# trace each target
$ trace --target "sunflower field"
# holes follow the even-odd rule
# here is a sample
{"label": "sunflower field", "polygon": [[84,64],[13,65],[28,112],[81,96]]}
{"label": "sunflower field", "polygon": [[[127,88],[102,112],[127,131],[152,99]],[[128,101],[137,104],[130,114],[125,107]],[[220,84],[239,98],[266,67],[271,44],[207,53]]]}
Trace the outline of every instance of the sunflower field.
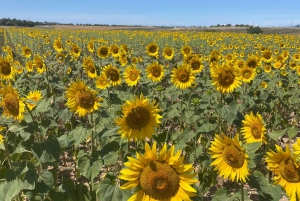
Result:
{"label": "sunflower field", "polygon": [[277,201],[288,198],[295,201],[300,199],[300,138],[299,131],[300,111],[300,37],[292,35],[231,33],[224,32],[119,30],[100,31],[40,29],[34,28],[0,28],[0,201],[20,200],[91,201],[187,201],[260,200]]}

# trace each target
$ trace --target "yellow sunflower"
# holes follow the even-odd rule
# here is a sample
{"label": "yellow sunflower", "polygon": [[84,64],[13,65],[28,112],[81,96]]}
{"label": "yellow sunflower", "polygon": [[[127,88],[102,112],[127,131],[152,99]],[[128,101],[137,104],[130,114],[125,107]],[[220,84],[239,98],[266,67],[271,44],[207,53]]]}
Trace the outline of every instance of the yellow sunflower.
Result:
{"label": "yellow sunflower", "polygon": [[129,86],[133,86],[137,85],[138,82],[140,78],[140,70],[137,69],[135,65],[130,65],[132,66],[127,66],[125,70],[124,75],[125,83]]}
{"label": "yellow sunflower", "polygon": [[198,73],[202,72],[202,71],[204,67],[204,65],[202,63],[202,59],[197,56],[195,56],[190,60],[188,65],[190,65],[192,69],[193,73]]}
{"label": "yellow sunflower", "polygon": [[249,57],[246,63],[246,67],[247,66],[251,68],[255,68],[259,66],[260,66],[261,63],[259,58],[256,56],[252,55],[251,57],[250,55],[250,59]]}
{"label": "yellow sunflower", "polygon": [[163,51],[163,57],[168,60],[172,60],[172,59],[174,56],[174,49],[170,47],[165,47]]}
{"label": "yellow sunflower", "polygon": [[100,46],[97,50],[97,56],[101,58],[108,58],[110,54],[110,49],[106,46]]}
{"label": "yellow sunflower", "polygon": [[138,188],[139,190],[129,198],[129,201],[174,201],[191,200],[190,197],[196,196],[196,191],[193,187],[189,186],[198,182],[198,181],[195,177],[194,169],[192,164],[183,164],[185,157],[181,155],[181,149],[174,153],[175,148],[174,144],[170,149],[167,149],[167,143],[164,144],[160,152],[158,154],[156,148],[157,146],[155,141],[151,149],[148,143],[145,143],[145,154],[136,153],[136,158],[128,157],[128,162],[123,163],[127,168],[121,170],[119,178],[128,181],[127,183],[121,186],[121,189],[131,189]]}
{"label": "yellow sunflower", "polygon": [[247,67],[246,65],[245,67],[244,67],[240,69],[239,69],[242,81],[244,82],[248,82],[248,83],[253,80],[254,80],[255,76],[256,76],[256,72],[255,69]]}
{"label": "yellow sunflower", "polygon": [[4,58],[0,57],[0,79],[5,80],[14,80],[15,75],[16,71],[14,67],[12,65],[10,61],[6,58]]}
{"label": "yellow sunflower", "polygon": [[101,75],[96,78],[95,84],[96,88],[103,89],[107,89],[105,88],[109,87],[109,81],[105,73],[101,73]]}
{"label": "yellow sunflower", "polygon": [[211,156],[214,161],[211,164],[211,166],[215,166],[214,170],[217,171],[219,175],[225,179],[228,179],[232,181],[241,182],[239,181],[245,182],[249,174],[248,165],[248,159],[249,157],[240,143],[238,139],[238,135],[236,135],[234,139],[229,138],[224,134],[220,135],[215,135],[215,139],[211,142],[211,146],[209,149]]}
{"label": "yellow sunflower", "polygon": [[153,133],[155,132],[155,128],[158,128],[160,123],[160,118],[163,118],[157,113],[161,111],[158,108],[158,103],[156,106],[154,100],[152,103],[147,97],[146,99],[142,94],[139,99],[137,96],[135,99],[130,101],[126,101],[126,103],[122,105],[122,112],[123,116],[116,119],[116,123],[119,127],[118,133],[122,135],[122,137],[126,137],[128,139],[140,140],[144,140],[146,137],[151,138]]}
{"label": "yellow sunflower", "polygon": [[245,66],[245,62],[242,60],[237,60],[235,63],[235,67],[240,68],[246,67]]}
{"label": "yellow sunflower", "polygon": [[91,56],[87,57],[86,56],[83,60],[83,65],[82,63],[83,68],[87,74],[88,77],[91,78],[95,78],[97,77],[97,73],[94,62]]}
{"label": "yellow sunflower", "polygon": [[[3,143],[4,139],[3,135],[1,133],[0,135],[0,144]],[[6,127],[0,126],[0,132],[4,131],[5,129],[6,131]]]}
{"label": "yellow sunflower", "polygon": [[41,74],[42,73],[45,71],[46,71],[46,66],[44,62],[44,61],[41,56],[37,54],[36,56],[35,54],[33,61],[33,65],[37,70],[37,72]]}
{"label": "yellow sunflower", "polygon": [[265,137],[265,133],[266,129],[261,115],[257,113],[258,114],[254,115],[251,110],[251,113],[246,115],[245,118],[246,119],[241,122],[243,122],[243,126],[241,129],[241,131],[246,141],[246,143],[259,142],[266,143]]}
{"label": "yellow sunflower", "polygon": [[89,41],[91,42],[88,42],[87,47],[88,51],[92,53],[94,52],[94,45],[93,41]]}
{"label": "yellow sunflower", "polygon": [[32,72],[33,70],[33,65],[32,61],[28,60],[30,61],[27,61],[25,65],[26,69],[28,72]]}
{"label": "yellow sunflower", "polygon": [[157,62],[154,62],[150,64],[146,67],[147,78],[149,78],[153,82],[157,82],[161,81],[164,75],[165,70],[164,69],[162,65]]}
{"label": "yellow sunflower", "polygon": [[268,64],[266,64],[263,66],[264,72],[269,73],[272,71],[272,66]]}
{"label": "yellow sunflower", "polygon": [[63,63],[65,60],[66,55],[64,53],[60,52],[56,54],[55,58],[58,62],[59,60],[59,63]]}
{"label": "yellow sunflower", "polygon": [[289,64],[289,66],[291,70],[295,70],[297,67],[297,63],[293,61],[290,61]]}
{"label": "yellow sunflower", "polygon": [[266,154],[265,160],[270,171],[274,174],[272,178],[272,181],[273,179],[275,185],[278,184],[284,189],[287,195],[290,199],[291,200],[295,201],[299,199],[300,197],[300,165],[295,156],[291,153],[290,148],[291,147],[287,146],[285,152],[280,146],[276,145],[275,144],[277,152],[277,153],[272,151],[268,152],[266,152],[267,156]]}
{"label": "yellow sunflower", "polygon": [[73,44],[71,45],[71,49],[70,53],[74,58],[76,61],[78,57],[79,57],[81,53],[81,51],[77,44]]}
{"label": "yellow sunflower", "polygon": [[2,99],[0,105],[4,110],[2,114],[2,116],[12,117],[14,119],[18,121],[20,121],[24,118],[23,115],[23,114],[25,110],[25,105],[22,100],[19,96],[18,91],[10,86],[11,85],[6,86],[2,84],[1,85],[0,94],[2,97]]}
{"label": "yellow sunflower", "polygon": [[77,114],[81,117],[87,115],[85,114],[91,113],[99,109],[97,108],[101,106],[99,102],[103,99],[98,97],[96,91],[89,89],[83,81],[79,80],[77,80],[70,84],[68,88],[66,90],[66,95],[67,101],[66,106],[70,108],[71,111],[76,113]]}
{"label": "yellow sunflower", "polygon": [[30,110],[31,110],[35,107],[37,102],[42,98],[42,94],[41,91],[37,90],[33,91],[29,92],[29,93],[26,97],[27,104],[26,102],[26,104],[29,109]]}
{"label": "yellow sunflower", "polygon": [[31,56],[31,49],[30,51],[29,47],[25,46],[23,47],[22,48],[22,53],[25,58],[30,58]]}
{"label": "yellow sunflower", "polygon": [[261,81],[260,87],[264,88],[268,88],[268,84],[264,81],[262,83]]}
{"label": "yellow sunflower", "polygon": [[121,84],[122,80],[121,78],[120,71],[116,66],[112,66],[110,63],[109,65],[105,66],[103,70],[103,71],[106,75],[109,80],[109,82],[112,86],[116,86]]}
{"label": "yellow sunflower", "polygon": [[62,43],[60,39],[56,39],[58,40],[55,40],[53,44],[53,48],[58,52],[59,52],[63,51],[63,47]]}
{"label": "yellow sunflower", "polygon": [[240,86],[241,82],[239,73],[237,69],[228,65],[225,63],[221,64],[223,65],[215,65],[211,66],[211,73],[212,81],[212,85],[216,87],[217,91],[218,91],[222,93],[232,93],[236,88]]}
{"label": "yellow sunflower", "polygon": [[300,60],[300,53],[296,53],[295,54],[294,53],[292,57],[295,61],[299,62]]}
{"label": "yellow sunflower", "polygon": [[262,61],[270,63],[273,59],[273,58],[271,50],[265,50],[262,54]]}
{"label": "yellow sunflower", "polygon": [[115,58],[118,58],[119,56],[119,50],[120,50],[118,46],[115,44],[114,44],[110,46],[110,51],[111,55]]}
{"label": "yellow sunflower", "polygon": [[193,53],[193,51],[191,47],[187,45],[186,45],[181,48],[181,52],[184,57],[189,55]]}
{"label": "yellow sunflower", "polygon": [[147,54],[152,57],[158,57],[159,49],[158,45],[155,43],[151,43],[147,45],[146,50]]}
{"label": "yellow sunflower", "polygon": [[188,65],[182,65],[175,68],[172,70],[171,79],[171,80],[175,86],[176,87],[181,89],[185,89],[191,86],[195,81],[195,79],[196,79],[191,67]]}

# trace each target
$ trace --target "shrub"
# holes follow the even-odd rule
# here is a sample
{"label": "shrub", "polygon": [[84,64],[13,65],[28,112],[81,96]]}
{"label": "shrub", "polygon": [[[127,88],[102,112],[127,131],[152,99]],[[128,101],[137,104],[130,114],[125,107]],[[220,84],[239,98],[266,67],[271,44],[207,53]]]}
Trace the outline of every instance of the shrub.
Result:
{"label": "shrub", "polygon": [[254,34],[259,34],[263,33],[262,29],[258,26],[254,27],[255,26],[251,26],[246,29],[247,31],[247,33]]}

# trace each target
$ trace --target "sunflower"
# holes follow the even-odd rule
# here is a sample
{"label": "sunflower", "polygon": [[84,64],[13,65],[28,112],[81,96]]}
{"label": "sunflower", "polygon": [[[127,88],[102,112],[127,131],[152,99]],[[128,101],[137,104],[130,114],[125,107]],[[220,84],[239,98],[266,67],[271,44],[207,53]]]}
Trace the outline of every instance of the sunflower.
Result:
{"label": "sunflower", "polygon": [[293,61],[290,61],[289,64],[289,66],[291,70],[295,70],[297,67],[297,63]]}
{"label": "sunflower", "polygon": [[157,62],[154,62],[150,64],[146,67],[147,78],[148,78],[153,82],[157,82],[161,81],[164,75],[165,70],[164,69],[162,65]]}
{"label": "sunflower", "polygon": [[264,88],[268,88],[268,86],[267,82],[264,81],[260,83],[260,87]]}
{"label": "sunflower", "polygon": [[190,46],[186,45],[181,48],[181,52],[184,57],[189,55],[193,53],[192,48]]}
{"label": "sunflower", "polygon": [[119,50],[120,50],[118,46],[115,44],[114,44],[110,46],[110,52],[114,58],[120,57],[119,56]]}
{"label": "sunflower", "polygon": [[89,41],[91,42],[88,42],[87,47],[88,51],[92,53],[94,52],[94,45],[93,41]]}
{"label": "sunflower", "polygon": [[160,152],[157,154],[156,143],[154,141],[152,149],[146,141],[145,146],[145,154],[136,153],[136,158],[128,157],[128,161],[123,164],[128,167],[121,170],[118,178],[128,181],[128,182],[120,187],[122,189],[131,189],[138,188],[139,190],[128,199],[131,201],[156,201],[160,200],[169,201],[174,201],[191,200],[190,197],[196,196],[196,191],[193,187],[189,186],[198,182],[198,181],[195,177],[194,169],[192,164],[183,164],[184,156],[181,156],[181,149],[174,153],[175,146],[174,145],[168,150],[165,142]]}
{"label": "sunflower", "polygon": [[[2,134],[0,134],[0,144],[3,143],[4,139]],[[0,132],[4,131],[5,129],[6,131],[6,127],[0,126]]]}
{"label": "sunflower", "polygon": [[155,102],[150,102],[150,100],[141,95],[139,99],[137,96],[134,100],[128,101],[122,106],[122,112],[123,116],[115,120],[116,124],[120,127],[118,133],[122,135],[122,137],[126,137],[128,139],[141,140],[147,138],[145,137],[151,138],[153,133],[155,132],[155,127],[159,128],[160,120],[158,119],[163,118],[157,113],[161,111],[160,110],[157,103],[155,106]]}
{"label": "sunflower", "polygon": [[110,53],[110,49],[106,46],[100,46],[97,50],[97,56],[101,58],[105,58],[109,57]]}
{"label": "sunflower", "polygon": [[202,59],[197,56],[195,56],[190,60],[188,65],[190,65],[192,69],[193,73],[198,73],[202,72],[202,71],[204,67],[204,65],[202,63]]}
{"label": "sunflower", "polygon": [[91,56],[87,57],[86,56],[83,60],[83,65],[82,63],[83,68],[87,74],[89,78],[96,78],[97,76],[97,72],[95,66],[94,61],[93,61]]}
{"label": "sunflower", "polygon": [[109,65],[105,66],[103,70],[103,71],[106,75],[109,80],[109,82],[112,86],[116,86],[121,84],[122,80],[121,79],[120,71],[116,66],[112,66],[110,63]]}
{"label": "sunflower", "polygon": [[252,55],[251,57],[250,55],[250,59],[249,57],[246,63],[246,67],[247,66],[251,68],[255,68],[258,67],[261,63],[259,58],[256,56]]}
{"label": "sunflower", "polygon": [[133,86],[137,85],[138,82],[140,78],[140,70],[137,69],[135,65],[131,65],[133,66],[127,66],[125,70],[124,75],[125,83],[129,86]]}
{"label": "sunflower", "polygon": [[211,66],[211,73],[212,81],[212,85],[216,87],[217,91],[221,92],[222,93],[230,93],[234,91],[234,89],[235,89],[240,86],[241,82],[238,70],[236,68],[229,66],[225,63],[221,64],[223,65],[215,65]]}
{"label": "sunflower", "polygon": [[37,70],[37,72],[41,74],[42,73],[45,71],[46,71],[46,66],[44,62],[44,61],[41,56],[37,54],[36,56],[35,54],[33,61],[33,65]]}
{"label": "sunflower", "polygon": [[268,64],[266,64],[263,66],[264,72],[269,73],[272,71],[272,66]]}
{"label": "sunflower", "polygon": [[66,106],[70,108],[71,111],[76,113],[77,114],[81,117],[87,115],[85,114],[91,113],[99,109],[97,108],[101,106],[99,102],[103,99],[96,96],[96,91],[89,89],[83,81],[79,80],[78,80],[76,81],[75,81],[68,86],[70,87],[66,89],[66,95],[67,101]]}
{"label": "sunflower", "polygon": [[121,66],[126,66],[126,65],[128,62],[127,56],[125,51],[121,49],[119,53],[118,61],[120,62]]}
{"label": "sunflower", "polygon": [[155,43],[151,43],[147,45],[146,50],[147,54],[152,57],[158,57],[159,49],[158,45]]}
{"label": "sunflower", "polygon": [[58,62],[59,60],[59,63],[63,63],[65,60],[66,55],[64,53],[60,52],[56,54],[55,58]]}
{"label": "sunflower", "polygon": [[272,151],[268,152],[266,152],[267,156],[266,154],[265,160],[269,169],[274,175],[271,180],[273,180],[275,185],[278,184],[284,189],[286,193],[290,198],[290,200],[294,200],[295,201],[299,199],[300,197],[300,169],[299,167],[300,165],[296,158],[297,156],[292,154],[289,146],[286,146],[286,150],[284,152],[283,150],[280,146],[276,145],[275,144],[277,152],[277,153]]}
{"label": "sunflower", "polygon": [[6,86],[2,84],[1,83],[0,95],[2,96],[2,100],[1,101],[0,106],[3,107],[4,111],[2,114],[2,116],[6,116],[11,117],[16,120],[19,121],[20,121],[24,118],[23,115],[23,114],[25,110],[25,105],[22,100],[19,96],[18,91],[10,86],[11,85]]}
{"label": "sunflower", "polygon": [[243,126],[241,129],[241,131],[246,141],[246,143],[259,142],[267,143],[266,142],[265,137],[265,131],[266,131],[263,120],[261,115],[257,113],[258,114],[254,115],[251,110],[251,113],[246,115],[245,118],[246,119],[241,122],[243,122]]}
{"label": "sunflower", "polygon": [[63,47],[62,43],[60,39],[56,39],[53,44],[53,48],[58,52],[59,52],[63,51]]}
{"label": "sunflower", "polygon": [[72,44],[71,49],[71,50],[70,54],[73,55],[73,56],[76,61],[78,57],[79,57],[81,53],[81,51],[77,44]]}
{"label": "sunflower", "polygon": [[33,65],[32,61],[28,60],[30,61],[27,61],[25,65],[26,69],[28,72],[32,72],[33,70]]}
{"label": "sunflower", "polygon": [[247,67],[246,65],[244,68],[239,69],[242,81],[244,82],[248,82],[248,83],[253,80],[254,80],[255,76],[256,76],[256,72],[255,69]]}
{"label": "sunflower", "polygon": [[165,47],[163,51],[163,57],[168,60],[172,60],[172,59],[174,56],[174,52],[173,48],[169,47]]}
{"label": "sunflower", "polygon": [[176,87],[181,89],[185,89],[191,86],[195,81],[195,79],[196,79],[192,69],[189,65],[182,65],[175,68],[172,71],[171,80],[175,86]]}
{"label": "sunflower", "polygon": [[300,53],[296,53],[295,54],[294,53],[292,57],[295,61],[299,62],[300,60]]}
{"label": "sunflower", "polygon": [[37,102],[42,98],[42,94],[41,91],[37,90],[33,91],[29,92],[29,93],[26,97],[26,101],[28,101],[28,103],[26,103],[26,104],[29,109],[30,110],[31,110],[35,107]]}
{"label": "sunflower", "polygon": [[215,166],[214,170],[217,171],[219,175],[226,179],[233,181],[240,182],[238,181],[246,182],[246,179],[249,174],[248,165],[248,158],[249,158],[244,149],[240,144],[237,134],[234,139],[229,138],[224,134],[220,135],[216,135],[214,140],[211,142],[211,146],[209,149],[211,156],[214,160],[211,164],[211,166]]}
{"label": "sunflower", "polygon": [[265,50],[262,54],[262,61],[269,63],[273,60],[273,58],[271,50]]}
{"label": "sunflower", "polygon": [[105,73],[102,73],[101,75],[97,77],[95,82],[96,88],[103,89],[107,89],[105,88],[109,87],[109,81]]}
{"label": "sunflower", "polygon": [[15,69],[12,65],[10,61],[6,58],[4,58],[0,57],[0,79],[5,80],[14,80],[15,74]]}
{"label": "sunflower", "polygon": [[235,62],[235,65],[237,68],[241,68],[245,67],[245,62],[242,60],[238,60]]}
{"label": "sunflower", "polygon": [[29,47],[25,46],[23,47],[22,48],[22,53],[25,58],[30,58],[31,56],[31,49],[30,51]]}

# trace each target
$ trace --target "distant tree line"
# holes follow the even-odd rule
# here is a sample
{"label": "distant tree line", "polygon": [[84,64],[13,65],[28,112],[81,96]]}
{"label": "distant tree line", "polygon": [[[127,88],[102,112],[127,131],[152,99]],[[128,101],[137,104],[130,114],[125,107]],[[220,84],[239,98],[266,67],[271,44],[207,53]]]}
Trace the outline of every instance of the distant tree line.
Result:
{"label": "distant tree line", "polygon": [[[216,25],[212,25],[209,27],[233,27],[233,25],[231,24],[221,24],[223,25],[218,24]],[[234,27],[250,27],[250,25],[244,24],[235,24]]]}
{"label": "distant tree line", "polygon": [[33,27],[39,25],[54,25],[59,23],[53,22],[46,22],[48,21],[42,22],[37,22],[39,21],[34,22],[29,20],[20,20],[13,18],[14,19],[8,18],[4,18],[0,19],[0,26],[18,26],[29,27]]}

